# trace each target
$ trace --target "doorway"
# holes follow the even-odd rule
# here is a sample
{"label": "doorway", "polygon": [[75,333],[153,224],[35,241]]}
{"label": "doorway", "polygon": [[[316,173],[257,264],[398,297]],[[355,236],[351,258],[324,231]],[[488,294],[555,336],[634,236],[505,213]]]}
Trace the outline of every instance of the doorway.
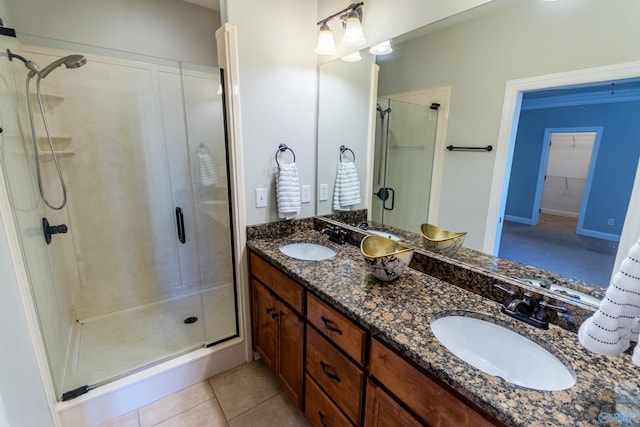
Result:
{"label": "doorway", "polygon": [[[504,110],[498,141],[498,149],[496,155],[496,169],[494,174],[485,239],[484,250],[495,255],[499,252],[507,204],[507,193],[510,183],[516,138],[516,131],[521,123],[521,114],[526,108],[522,106],[524,94],[547,90],[577,88],[622,82],[637,81],[637,77],[640,73],[640,62],[621,66],[610,66],[511,81],[507,82]],[[621,239],[614,265],[610,272],[616,271],[619,264],[631,245],[635,242],[634,238],[640,231],[640,226],[624,219],[635,217],[640,211],[640,201],[626,196],[627,207],[620,218],[613,221],[617,226],[619,232],[603,234],[617,234]],[[634,186],[637,181],[638,153],[626,149],[618,150],[618,154],[623,153],[629,164],[625,168],[627,173],[626,186],[627,196],[638,191]],[[609,172],[613,178],[617,178],[617,169]],[[638,102],[638,99],[626,98],[625,102]],[[604,130],[609,133],[618,129],[609,127]],[[611,178],[607,183],[609,190],[613,187]],[[605,225],[612,222],[606,217]],[[580,104],[574,102],[574,106]]]}

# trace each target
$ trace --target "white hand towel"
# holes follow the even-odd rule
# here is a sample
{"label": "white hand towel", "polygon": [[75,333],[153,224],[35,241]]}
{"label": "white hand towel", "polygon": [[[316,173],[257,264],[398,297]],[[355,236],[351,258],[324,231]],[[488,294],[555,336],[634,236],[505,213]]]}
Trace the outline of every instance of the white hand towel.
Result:
{"label": "white hand towel", "polygon": [[200,175],[200,179],[202,186],[206,186],[217,185],[217,176],[211,157],[209,153],[205,151],[198,151],[199,171]]}
{"label": "white hand towel", "polygon": [[360,183],[357,174],[355,163],[351,162],[340,162],[338,168],[334,190],[334,195],[333,206],[334,210],[348,210],[351,205],[359,204],[361,202],[360,191]]}
{"label": "white hand towel", "polygon": [[276,175],[276,193],[278,212],[280,218],[285,219],[290,219],[299,215],[301,208],[301,191],[297,167],[295,163],[280,164],[278,173]]}
{"label": "white hand towel", "polygon": [[[640,242],[637,242],[631,249],[626,259],[621,263],[620,270],[615,274],[612,282],[606,292],[605,298],[601,301],[599,308],[593,316],[585,320],[581,326],[578,333],[579,339],[583,346],[594,353],[611,356],[620,354],[628,348],[631,340],[639,342],[640,324]],[[634,350],[632,362],[640,367],[640,344]]]}

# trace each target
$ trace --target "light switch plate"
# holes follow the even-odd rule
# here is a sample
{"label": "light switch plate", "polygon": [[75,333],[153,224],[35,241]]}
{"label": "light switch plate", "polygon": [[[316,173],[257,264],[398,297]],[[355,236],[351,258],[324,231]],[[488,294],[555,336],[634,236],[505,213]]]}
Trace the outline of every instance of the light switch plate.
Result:
{"label": "light switch plate", "polygon": [[319,187],[319,201],[327,201],[328,199],[328,184],[320,184]]}
{"label": "light switch plate", "polygon": [[265,188],[256,188],[255,193],[256,191],[256,207],[258,208],[263,207],[267,207],[268,206],[267,197],[267,189]]}
{"label": "light switch plate", "polygon": [[302,185],[301,188],[301,202],[304,203],[309,203],[311,200],[310,189],[310,185]]}

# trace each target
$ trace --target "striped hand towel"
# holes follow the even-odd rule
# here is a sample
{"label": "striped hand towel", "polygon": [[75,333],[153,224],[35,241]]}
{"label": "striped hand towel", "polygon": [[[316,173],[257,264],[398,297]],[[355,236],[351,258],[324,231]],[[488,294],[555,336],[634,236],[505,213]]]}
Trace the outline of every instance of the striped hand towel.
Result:
{"label": "striped hand towel", "polygon": [[198,155],[200,179],[202,186],[206,186],[217,185],[217,176],[211,157],[209,153],[204,151],[198,151],[197,155]]}
{"label": "striped hand towel", "polygon": [[[583,346],[594,353],[611,356],[620,354],[628,348],[631,340],[639,342],[640,326],[640,242],[637,242],[631,249],[627,257],[621,264],[619,271],[615,274],[612,282],[608,288],[605,297],[601,302],[599,308],[593,316],[585,320],[579,330],[579,339]],[[632,362],[640,367],[640,344],[634,350]]]}
{"label": "striped hand towel", "polygon": [[334,190],[333,210],[348,210],[349,206],[358,204],[361,202],[360,191],[360,183],[357,174],[355,163],[351,162],[340,162],[338,168]]}
{"label": "striped hand towel", "polygon": [[290,163],[286,164],[281,164],[276,175],[276,195],[279,218],[286,219],[290,219],[299,215],[301,208],[301,191],[297,167],[295,163]]}

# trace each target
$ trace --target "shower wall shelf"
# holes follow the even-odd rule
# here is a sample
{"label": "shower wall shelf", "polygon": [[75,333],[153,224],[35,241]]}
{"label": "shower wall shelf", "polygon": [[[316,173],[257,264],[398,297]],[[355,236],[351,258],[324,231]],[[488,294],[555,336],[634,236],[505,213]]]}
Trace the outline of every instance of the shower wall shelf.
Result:
{"label": "shower wall shelf", "polygon": [[[55,136],[51,138],[53,143],[54,148],[56,152],[61,151],[68,151],[68,149],[71,144],[72,138],[68,136]],[[48,139],[45,135],[37,138],[38,144],[40,150],[50,150]]]}
{"label": "shower wall shelf", "polygon": [[[43,101],[43,103],[49,107],[56,107],[64,101],[64,97],[59,95],[47,93],[41,93],[41,97]],[[37,107],[38,99],[36,93],[30,93],[31,102]],[[33,111],[38,111],[36,107]]]}
{"label": "shower wall shelf", "polygon": [[[73,156],[75,154],[74,152],[70,150],[60,151],[56,150],[55,152],[58,159],[60,159]],[[40,160],[41,158],[43,162],[47,162],[53,160],[53,156],[51,152],[49,151],[47,152],[40,152],[39,154]]]}
{"label": "shower wall shelf", "polygon": [[226,205],[228,201],[224,200],[204,200],[200,202],[200,203],[204,205]]}

